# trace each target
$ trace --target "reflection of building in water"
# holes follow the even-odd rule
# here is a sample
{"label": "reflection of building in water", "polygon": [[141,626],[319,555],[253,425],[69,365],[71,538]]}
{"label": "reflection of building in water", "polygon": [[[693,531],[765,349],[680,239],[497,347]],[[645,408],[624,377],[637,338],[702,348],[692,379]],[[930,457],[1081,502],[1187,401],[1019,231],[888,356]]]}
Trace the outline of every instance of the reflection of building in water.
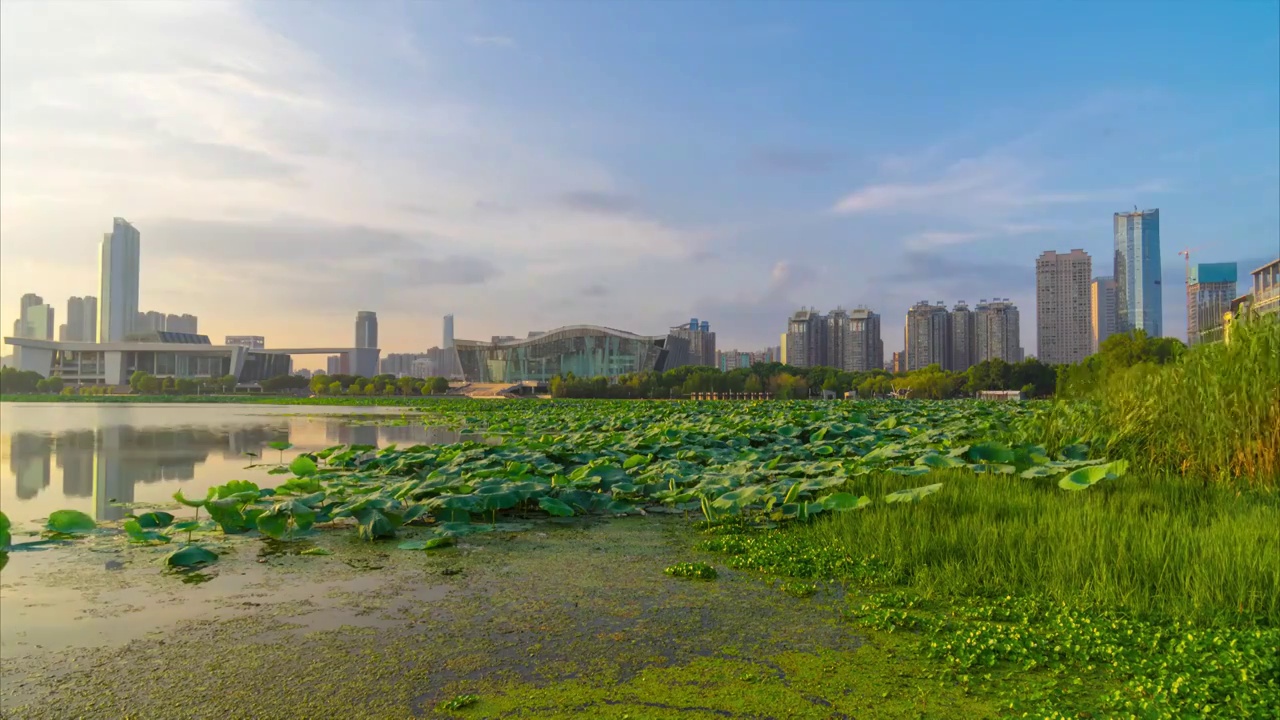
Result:
{"label": "reflection of building in water", "polygon": [[260,426],[231,429],[227,431],[227,442],[223,457],[235,457],[250,452],[261,457],[269,442],[282,441],[288,442],[290,438],[290,432],[287,426],[278,427]]}
{"label": "reflection of building in water", "polygon": [[333,444],[354,445],[378,445],[378,427],[373,425],[351,425],[335,423],[326,428],[326,439]]}
{"label": "reflection of building in water", "polygon": [[394,444],[402,448],[419,444],[443,444],[460,442],[460,435],[457,431],[436,427],[428,427],[421,425],[349,425],[339,422],[333,422],[326,427],[326,439],[330,444],[383,446]]}
{"label": "reflection of building in water", "polygon": [[29,499],[34,497],[49,484],[51,469],[50,455],[52,450],[53,440],[52,436],[29,433],[16,433],[11,437],[10,468],[16,480],[16,494],[19,499]]}
{"label": "reflection of building in water", "polygon": [[89,497],[93,496],[94,480],[94,458],[95,436],[92,430],[65,432],[57,437],[55,450],[57,467],[62,470],[62,490],[65,497]]}
{"label": "reflection of building in water", "polygon": [[102,521],[119,520],[130,511],[112,504],[133,502],[134,482],[127,480],[122,467],[124,461],[122,445],[125,429],[120,426],[110,426],[98,430],[94,470],[94,488],[93,495],[96,520]]}

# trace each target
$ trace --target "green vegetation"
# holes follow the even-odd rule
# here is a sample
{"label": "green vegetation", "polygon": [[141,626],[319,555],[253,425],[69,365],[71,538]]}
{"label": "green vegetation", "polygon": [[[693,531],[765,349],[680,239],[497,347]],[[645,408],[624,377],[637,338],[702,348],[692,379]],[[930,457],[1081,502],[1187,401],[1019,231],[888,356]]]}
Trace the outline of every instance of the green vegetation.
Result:
{"label": "green vegetation", "polygon": [[[350,446],[280,458],[279,474],[292,476],[273,489],[238,480],[214,488],[205,499],[174,498],[196,510],[191,521],[152,511],[130,519],[121,532],[66,515],[51,516],[47,532],[56,539],[95,535],[140,551],[185,530],[186,542],[165,562],[178,570],[218,561],[211,544],[235,536],[293,543],[340,526],[366,542],[396,539],[399,549],[448,554],[459,537],[571,522],[577,516],[667,515],[697,519],[705,534],[697,551],[716,554],[724,566],[773,575],[781,598],[791,603],[834,601],[846,622],[877,642],[892,635],[905,661],[928,677],[1013,716],[1268,717],[1280,703],[1280,484],[1276,454],[1280,445],[1280,325],[1261,322],[1238,328],[1231,344],[1181,349],[1135,336],[1108,343],[1096,365],[1063,373],[1064,389],[1079,380],[1080,398],[1055,402],[999,403],[926,401],[685,403],[569,400],[544,403],[438,402],[426,422],[465,428],[490,441],[401,448]],[[730,707],[734,684],[768,685],[761,666],[718,658],[698,671],[721,675],[714,707]],[[653,576],[712,579],[716,568],[694,557],[649,568]],[[531,690],[518,683],[484,689],[476,708],[517,710],[510,697]],[[819,682],[811,662],[831,646],[792,657],[797,675]],[[598,695],[590,685],[559,681],[547,693]],[[740,573],[726,573],[718,582],[697,584],[711,593]],[[567,707],[559,694],[548,707]]]}
{"label": "green vegetation", "polygon": [[667,567],[664,572],[668,575],[679,578],[687,578],[705,580],[713,580],[717,578],[718,574],[714,567],[704,562],[683,562]]}
{"label": "green vegetation", "polygon": [[751,367],[722,372],[716,368],[686,366],[663,372],[646,372],[624,375],[614,383],[603,377],[581,378],[571,375],[551,379],[550,388],[554,398],[660,399],[686,397],[695,393],[766,393],[777,399],[803,399],[830,391],[840,398],[851,391],[863,398],[887,397],[891,394],[914,399],[940,399],[969,396],[980,390],[1022,390],[1027,397],[1046,397],[1053,394],[1056,381],[1055,369],[1032,358],[1012,364],[997,360],[986,361],[963,372],[952,372],[935,365],[916,371],[896,374],[877,369],[866,372],[847,372],[828,367],[797,368],[779,363],[760,363]]}

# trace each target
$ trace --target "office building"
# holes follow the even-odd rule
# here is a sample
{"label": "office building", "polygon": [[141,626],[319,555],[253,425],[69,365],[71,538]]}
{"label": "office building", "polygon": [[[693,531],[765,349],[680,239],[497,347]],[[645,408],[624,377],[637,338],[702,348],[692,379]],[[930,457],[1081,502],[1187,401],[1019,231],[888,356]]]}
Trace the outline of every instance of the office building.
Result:
{"label": "office building", "polygon": [[784,365],[789,365],[790,359],[787,344],[788,333],[783,333],[780,337],[780,344],[778,348],[779,357],[778,362]]}
{"label": "office building", "polygon": [[896,351],[892,353],[891,360],[887,369],[893,373],[900,373],[905,372],[905,360],[903,352]]}
{"label": "office building", "polygon": [[958,372],[963,372],[976,363],[976,320],[973,312],[964,301],[960,301],[954,307],[950,314],[950,351],[949,362],[946,369]]}
{"label": "office building", "polygon": [[708,321],[700,321],[696,318],[692,318],[687,325],[677,326],[670,328],[669,335],[683,338],[688,342],[690,355],[687,364],[691,365],[712,367],[716,364],[715,339],[715,333],[710,330],[710,325]]}
{"label": "office building", "polygon": [[358,311],[355,326],[355,347],[374,348],[378,347],[378,326],[376,313],[371,311]]}
{"label": "office building", "polygon": [[1238,275],[1236,263],[1202,263],[1188,267],[1187,288],[1187,345],[1221,341],[1225,314],[1230,310],[1232,301],[1236,296]]}
{"label": "office building", "polygon": [[1116,300],[1116,285],[1113,277],[1098,277],[1093,279],[1090,286],[1091,338],[1091,352],[1095,354],[1099,350],[1101,343],[1116,332],[1117,313]]}
{"label": "office building", "polygon": [[1023,354],[1020,342],[1020,314],[1018,308],[1006,298],[1002,299],[997,298],[990,301],[983,299],[975,306],[975,362],[980,363],[988,360],[997,359],[1010,363],[1022,362]]}
{"label": "office building", "polygon": [[113,221],[113,231],[105,234],[100,246],[99,267],[100,280],[98,338],[100,342],[120,342],[134,330],[138,312],[140,265],[140,232],[124,219],[116,217]]}
{"label": "office building", "polygon": [[40,304],[27,306],[22,320],[26,338],[45,340],[54,340],[56,327],[54,307],[47,304]]}
{"label": "office building", "polygon": [[237,335],[239,336],[225,336],[224,345],[236,345],[252,349],[261,349],[265,348],[265,336]]}
{"label": "office building", "polygon": [[1129,332],[1143,329],[1149,337],[1160,337],[1162,333],[1162,300],[1159,213],[1158,209],[1137,211],[1130,213],[1115,213],[1113,217],[1115,242],[1114,277],[1116,284],[1117,325],[1116,332]]}
{"label": "office building", "polygon": [[1065,254],[1049,251],[1042,253],[1036,263],[1037,301],[1037,356],[1041,362],[1051,364],[1065,364],[1078,363],[1092,353],[1092,340],[1090,287],[1092,275],[1091,257],[1081,249],[1074,249]]}
{"label": "office building", "polygon": [[925,301],[921,301],[909,308],[904,329],[905,363],[905,371],[916,371],[934,364],[945,367],[949,364],[950,344],[949,314],[941,301],[935,305]]}

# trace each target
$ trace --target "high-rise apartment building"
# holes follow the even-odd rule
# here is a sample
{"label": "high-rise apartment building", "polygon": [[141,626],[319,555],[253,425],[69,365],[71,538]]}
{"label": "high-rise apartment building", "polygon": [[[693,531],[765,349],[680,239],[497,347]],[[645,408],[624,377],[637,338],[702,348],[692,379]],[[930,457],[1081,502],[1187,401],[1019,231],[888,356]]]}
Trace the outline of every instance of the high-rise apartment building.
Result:
{"label": "high-rise apartment building", "polygon": [[1191,345],[1221,340],[1225,313],[1230,310],[1232,301],[1236,296],[1238,272],[1237,263],[1200,263],[1189,268],[1187,282],[1187,344]]}
{"label": "high-rise apartment building", "polygon": [[237,345],[252,349],[265,349],[265,336],[225,336],[224,345]]}
{"label": "high-rise apartment building", "polygon": [[1036,261],[1037,301],[1037,356],[1042,362],[1050,364],[1066,364],[1080,362],[1092,353],[1092,318],[1090,292],[1092,273],[1091,257],[1083,250],[1073,249],[1068,254],[1046,251]]}
{"label": "high-rise apartment building", "polygon": [[1020,314],[1017,306],[1007,299],[994,299],[990,301],[983,299],[975,306],[975,362],[980,363],[988,360],[997,359],[1010,363],[1022,362],[1023,354],[1020,342]]}
{"label": "high-rise apartment building", "polygon": [[963,372],[976,363],[976,318],[965,302],[960,301],[954,307],[950,314],[950,354],[946,369],[958,372]]}
{"label": "high-rise apartment building", "polygon": [[904,330],[905,362],[907,371],[916,371],[933,364],[945,367],[950,363],[950,341],[949,314],[943,303],[931,304],[926,301],[920,301],[911,307],[907,314]]}
{"label": "high-rise apartment building", "polygon": [[715,333],[710,330],[710,323],[693,318],[687,324],[670,328],[670,334],[688,340],[689,344],[689,365],[710,367],[716,365]]}
{"label": "high-rise apartment building", "polygon": [[1093,279],[1090,286],[1091,338],[1091,352],[1095,354],[1099,350],[1101,343],[1116,332],[1117,315],[1116,294],[1116,284],[1113,277],[1098,277]]}
{"label": "high-rise apartment building", "polygon": [[65,325],[66,329],[65,336],[67,341],[88,342],[97,342],[98,305],[97,298],[92,296],[79,297],[73,296],[68,299]]}
{"label": "high-rise apartment building", "polygon": [[785,355],[783,363],[796,367],[832,367],[850,372],[874,369],[883,366],[883,344],[880,332],[880,316],[867,308],[857,308],[851,311],[838,308],[825,315],[812,308],[798,310],[789,320],[787,332],[782,337],[781,354]]}
{"label": "high-rise apartment building", "polygon": [[1114,276],[1116,284],[1117,332],[1128,332],[1141,329],[1150,337],[1160,337],[1162,333],[1162,295],[1159,220],[1159,209],[1136,211],[1131,213],[1115,213],[1113,217],[1115,245]]}
{"label": "high-rise apartment building", "polygon": [[358,311],[355,323],[355,348],[378,348],[378,326],[376,313],[372,311]]}
{"label": "high-rise apartment building", "polygon": [[893,373],[900,373],[905,372],[905,363],[904,352],[896,351],[892,353],[892,358],[888,369]]}
{"label": "high-rise apartment building", "polygon": [[881,319],[878,314],[866,308],[856,308],[848,312],[847,352],[841,369],[852,372],[864,372],[882,368],[884,363],[884,349],[881,332]]}
{"label": "high-rise apartment building", "polygon": [[113,220],[113,232],[105,234],[100,246],[100,260],[99,269],[100,279],[98,336],[100,342],[119,342],[132,331],[138,314],[140,263],[140,233],[128,221],[118,217]]}
{"label": "high-rise apartment building", "polygon": [[815,309],[800,309],[789,318],[785,340],[787,364],[797,368],[816,367],[821,365],[826,353],[826,328],[824,318]]}

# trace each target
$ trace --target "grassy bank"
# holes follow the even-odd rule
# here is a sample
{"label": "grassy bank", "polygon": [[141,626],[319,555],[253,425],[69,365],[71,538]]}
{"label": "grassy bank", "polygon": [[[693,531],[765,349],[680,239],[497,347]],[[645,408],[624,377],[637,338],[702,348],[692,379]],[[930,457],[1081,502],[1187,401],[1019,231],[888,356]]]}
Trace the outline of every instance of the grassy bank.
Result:
{"label": "grassy bank", "polygon": [[[723,554],[732,567],[757,569],[789,579],[781,587],[794,595],[812,592],[820,581],[835,581],[850,590],[845,617],[868,632],[909,632],[915,660],[930,663],[939,676],[981,696],[997,698],[1012,716],[1273,717],[1280,701],[1280,498],[1270,492],[1240,493],[1175,478],[1147,481],[1133,477],[1102,483],[1082,493],[1064,493],[1053,485],[941,471],[923,479],[878,473],[852,482],[849,489],[875,497],[926,481],[944,483],[937,492],[913,504],[874,504],[857,513],[825,515],[812,524],[768,532],[732,531],[712,535],[702,547]],[[1014,691],[1009,684],[1015,677],[1032,685]]]}

